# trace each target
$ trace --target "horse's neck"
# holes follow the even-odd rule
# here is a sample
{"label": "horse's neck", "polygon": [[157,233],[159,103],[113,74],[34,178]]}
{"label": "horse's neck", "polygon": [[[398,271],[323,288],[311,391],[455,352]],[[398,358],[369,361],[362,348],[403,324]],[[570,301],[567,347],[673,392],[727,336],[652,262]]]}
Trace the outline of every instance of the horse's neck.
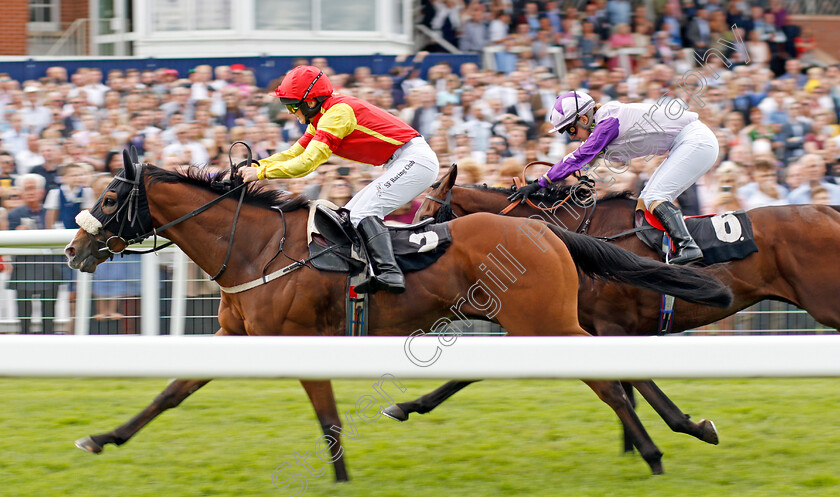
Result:
{"label": "horse's neck", "polygon": [[[219,272],[227,253],[236,206],[235,201],[223,201],[195,217],[186,220],[166,230],[163,235],[172,241],[203,270],[212,276]],[[282,225],[276,230],[270,229],[275,217],[268,211],[243,204],[239,217],[228,267],[218,281],[221,286],[231,286],[258,277],[264,263],[265,253],[269,248],[273,254],[277,247],[271,247],[273,237],[282,237]],[[151,191],[147,190],[147,197],[154,225],[160,227],[197,209],[216,198],[215,194],[193,186],[158,183]],[[286,218],[296,217],[287,214]]]}
{"label": "horse's neck", "polygon": [[[613,234],[631,228],[635,201],[628,199],[616,198],[597,205],[586,233],[596,235]],[[485,212],[498,213],[510,204],[506,197],[501,193],[462,187],[453,187],[452,201],[454,210],[460,215],[464,215],[477,212]],[[538,216],[546,222],[560,226],[568,230],[576,231],[585,221],[590,212],[571,201],[550,211],[542,211],[523,204],[513,211],[513,215],[526,216]]]}
{"label": "horse's neck", "polygon": [[494,192],[481,190],[481,189],[456,186],[452,188],[452,197],[451,201],[453,210],[457,215],[465,215],[478,212],[485,212],[498,213],[510,203],[505,196]]}

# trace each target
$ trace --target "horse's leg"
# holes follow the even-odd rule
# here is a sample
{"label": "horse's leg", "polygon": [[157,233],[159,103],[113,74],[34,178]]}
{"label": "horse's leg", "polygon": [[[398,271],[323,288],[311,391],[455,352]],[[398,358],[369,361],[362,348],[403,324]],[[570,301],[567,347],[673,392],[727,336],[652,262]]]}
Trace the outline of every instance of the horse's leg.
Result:
{"label": "horse's leg", "polygon": [[424,414],[429,412],[445,401],[450,397],[468,385],[481,380],[468,380],[462,381],[452,380],[437,389],[414,400],[395,404],[380,411],[386,416],[397,421],[406,421],[411,413],[415,412],[420,414]]}
{"label": "horse's leg", "polygon": [[336,442],[330,445],[336,481],[348,481],[348,476],[344,460],[340,437],[341,421],[337,409],[332,387],[330,381],[326,380],[310,381],[301,379],[301,383],[309,397],[325,435],[334,438]]}
{"label": "horse's leg", "polygon": [[164,411],[177,406],[190,395],[211,380],[176,380],[171,383],[156,397],[152,403],[135,416],[131,420],[112,431],[98,435],[88,436],[76,441],[75,446],[92,453],[102,453],[105,445],[111,443],[119,446],[126,442],[142,428]]}
{"label": "horse's leg", "polygon": [[585,380],[584,382],[606,403],[612,408],[621,420],[639,452],[643,458],[649,465],[653,474],[663,474],[663,467],[661,461],[662,453],[653,442],[633,409],[622,388],[618,381],[601,381]]}
{"label": "horse's leg", "polygon": [[[632,453],[634,449],[632,439],[626,427],[622,421],[623,449],[623,453]],[[621,384],[624,391],[633,409],[636,410],[636,405],[634,392],[632,383],[622,381]]]}
{"label": "horse's leg", "polygon": [[684,413],[665,395],[653,381],[649,380],[631,382],[641,394],[674,432],[686,433],[710,444],[717,445],[719,441],[716,429],[712,421],[703,419],[698,423],[690,422],[690,416]]}
{"label": "horse's leg", "polygon": [[[176,407],[186,398],[211,380],[174,380],[155,398],[153,402],[130,420],[113,431],[98,435],[88,436],[76,441],[75,445],[81,449],[97,454],[102,452],[106,444],[111,443],[118,446],[123,444],[127,441],[146,425],[165,410]],[[223,336],[228,334],[223,328],[216,332],[216,336]]]}

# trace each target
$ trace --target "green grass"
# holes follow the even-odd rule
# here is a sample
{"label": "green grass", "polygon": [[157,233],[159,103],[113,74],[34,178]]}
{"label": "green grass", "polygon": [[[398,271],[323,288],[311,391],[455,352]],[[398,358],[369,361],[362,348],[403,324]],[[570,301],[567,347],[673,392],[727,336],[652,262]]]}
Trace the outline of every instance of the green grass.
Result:
{"label": "green grass", "polygon": [[[436,411],[401,424],[383,418],[369,424],[356,419],[359,440],[344,440],[351,483],[334,484],[331,469],[323,477],[308,476],[307,496],[671,496],[840,496],[840,419],[840,396],[838,380],[788,380],[698,381],[660,381],[661,386],[686,412],[716,421],[722,444],[714,447],[682,434],[673,434],[645,403],[639,414],[664,455],[665,475],[653,477],[639,455],[620,455],[617,418],[582,383],[567,381],[492,381],[470,386]],[[291,496],[294,488],[276,489],[271,480],[274,468],[313,448],[321,433],[304,392],[296,381],[220,380],[210,383],[178,408],[165,413],[123,447],[109,446],[97,457],[72,447],[74,439],[112,429],[143,408],[167,383],[161,380],[36,380],[0,379],[0,496]],[[335,384],[340,410],[350,410],[358,397],[372,393],[372,381],[342,381]],[[440,383],[430,381],[410,381],[400,401],[422,394]],[[309,456],[315,470],[323,464]]]}

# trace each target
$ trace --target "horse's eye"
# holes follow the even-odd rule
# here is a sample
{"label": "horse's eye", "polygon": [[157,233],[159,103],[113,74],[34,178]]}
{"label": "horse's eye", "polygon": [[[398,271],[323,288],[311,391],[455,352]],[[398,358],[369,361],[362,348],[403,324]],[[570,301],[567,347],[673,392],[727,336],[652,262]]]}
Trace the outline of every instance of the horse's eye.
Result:
{"label": "horse's eye", "polygon": [[116,203],[115,199],[111,198],[105,198],[103,201],[103,205],[107,207],[111,207],[116,205]]}

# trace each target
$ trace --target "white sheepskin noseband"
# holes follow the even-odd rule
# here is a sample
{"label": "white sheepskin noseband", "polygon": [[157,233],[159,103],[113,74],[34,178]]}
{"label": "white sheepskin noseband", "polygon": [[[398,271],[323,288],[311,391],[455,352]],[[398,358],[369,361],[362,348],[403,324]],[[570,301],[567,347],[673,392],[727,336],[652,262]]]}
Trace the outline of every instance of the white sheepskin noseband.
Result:
{"label": "white sheepskin noseband", "polygon": [[89,210],[83,210],[76,216],[75,220],[78,225],[88,233],[92,235],[97,235],[102,228],[102,223],[92,215]]}

